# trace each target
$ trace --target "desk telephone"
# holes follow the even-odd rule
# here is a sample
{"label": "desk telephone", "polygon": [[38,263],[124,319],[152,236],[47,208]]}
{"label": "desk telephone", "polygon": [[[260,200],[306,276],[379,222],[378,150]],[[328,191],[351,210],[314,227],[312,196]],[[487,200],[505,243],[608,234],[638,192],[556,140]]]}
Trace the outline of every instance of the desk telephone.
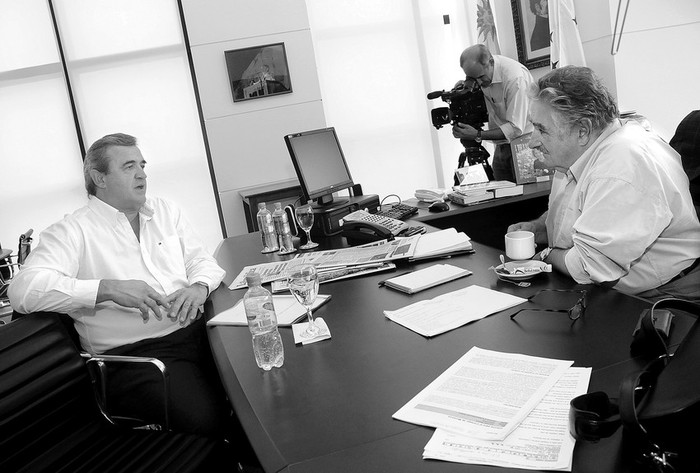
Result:
{"label": "desk telephone", "polygon": [[363,210],[358,210],[343,217],[342,233],[348,240],[369,241],[374,241],[386,239],[391,240],[402,231],[407,229],[408,225],[403,221],[387,217],[371,214]]}

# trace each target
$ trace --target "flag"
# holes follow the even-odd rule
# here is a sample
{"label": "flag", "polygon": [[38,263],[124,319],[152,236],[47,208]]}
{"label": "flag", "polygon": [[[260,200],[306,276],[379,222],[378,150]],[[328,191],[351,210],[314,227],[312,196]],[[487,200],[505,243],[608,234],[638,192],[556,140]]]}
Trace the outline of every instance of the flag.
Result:
{"label": "flag", "polygon": [[573,0],[549,0],[548,5],[551,49],[550,47],[550,60],[552,69],[567,65],[586,66],[586,63],[576,18]]}
{"label": "flag", "polygon": [[479,42],[485,45],[492,54],[501,54],[500,46],[498,40],[494,18],[490,4],[490,0],[478,0],[477,9],[477,29],[478,33],[477,38]]}

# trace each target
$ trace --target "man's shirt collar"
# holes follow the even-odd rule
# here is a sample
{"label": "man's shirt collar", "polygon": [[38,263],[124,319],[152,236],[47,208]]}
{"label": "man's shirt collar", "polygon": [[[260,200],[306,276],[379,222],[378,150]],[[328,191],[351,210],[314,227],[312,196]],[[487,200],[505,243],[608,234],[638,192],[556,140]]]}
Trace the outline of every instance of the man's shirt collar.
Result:
{"label": "man's shirt collar", "polygon": [[[94,212],[113,225],[117,224],[118,215],[124,213],[91,194],[88,201],[88,207]],[[153,219],[154,211],[148,200],[139,210],[140,216],[147,220]]]}

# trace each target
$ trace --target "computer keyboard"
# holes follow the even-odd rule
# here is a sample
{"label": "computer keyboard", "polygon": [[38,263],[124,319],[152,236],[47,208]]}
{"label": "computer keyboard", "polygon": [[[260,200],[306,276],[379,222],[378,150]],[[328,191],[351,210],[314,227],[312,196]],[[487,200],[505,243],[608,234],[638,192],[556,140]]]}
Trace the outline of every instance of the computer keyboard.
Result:
{"label": "computer keyboard", "polygon": [[418,212],[418,208],[407,204],[399,203],[394,203],[391,208],[379,210],[375,215],[387,217],[399,220],[403,220]]}

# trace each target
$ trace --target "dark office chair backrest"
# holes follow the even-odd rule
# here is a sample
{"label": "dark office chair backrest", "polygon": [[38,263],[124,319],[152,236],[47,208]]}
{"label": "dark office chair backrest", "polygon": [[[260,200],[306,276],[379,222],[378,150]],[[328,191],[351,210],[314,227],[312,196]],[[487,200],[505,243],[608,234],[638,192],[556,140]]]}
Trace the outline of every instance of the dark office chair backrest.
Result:
{"label": "dark office chair backrest", "polygon": [[59,445],[60,441],[75,432],[94,429],[95,421],[100,415],[95,402],[90,379],[83,360],[58,318],[45,315],[38,315],[24,318],[1,327],[0,339],[0,448],[4,460],[10,467],[22,465],[48,445]]}
{"label": "dark office chair backrest", "polygon": [[86,365],[57,314],[47,313],[35,313],[20,318],[0,327],[0,472],[66,471],[83,471],[123,473],[219,471],[232,461],[222,442],[194,435],[164,431],[134,430],[112,425],[100,413]]}
{"label": "dark office chair backrest", "polygon": [[700,110],[696,110],[691,112],[680,122],[674,135],[669,143],[681,156],[683,167],[690,181],[690,190],[696,210],[700,213]]}

